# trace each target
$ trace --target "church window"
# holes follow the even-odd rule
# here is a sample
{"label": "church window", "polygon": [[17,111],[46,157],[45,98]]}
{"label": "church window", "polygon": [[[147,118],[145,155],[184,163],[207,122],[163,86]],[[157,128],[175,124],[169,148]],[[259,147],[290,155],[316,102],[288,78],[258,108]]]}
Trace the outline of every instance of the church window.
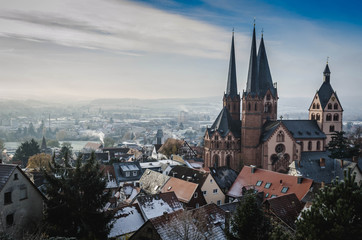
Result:
{"label": "church window", "polygon": [[272,154],[271,157],[272,165],[274,165],[278,160],[278,156],[276,154]]}
{"label": "church window", "polygon": [[313,112],[311,115],[311,120],[315,120],[315,114]]}
{"label": "church window", "polygon": [[316,119],[317,121],[320,120],[320,116],[319,112],[316,116]]}
{"label": "church window", "polygon": [[313,107],[311,108],[315,109],[316,108],[316,104],[314,103],[313,102]]}
{"label": "church window", "polygon": [[283,131],[279,131],[278,135],[277,136],[277,142],[284,142],[284,132]]}
{"label": "church window", "polygon": [[230,149],[230,143],[228,141],[226,144],[226,148],[229,149]]}
{"label": "church window", "polygon": [[251,105],[252,104],[248,103],[248,108],[249,112],[251,109]]}
{"label": "church window", "polygon": [[219,156],[218,155],[214,155],[214,167],[218,167],[219,165]]}
{"label": "church window", "polygon": [[228,136],[228,140],[230,141],[231,140],[231,136]]}
{"label": "church window", "polygon": [[284,152],[285,150],[285,146],[283,144],[279,144],[275,147],[275,151],[278,153]]}
{"label": "church window", "polygon": [[338,104],[336,102],[334,105],[334,109],[338,109]]}
{"label": "church window", "polygon": [[332,115],[331,114],[327,114],[326,119],[326,121],[331,121],[332,119]]}
{"label": "church window", "polygon": [[335,130],[335,129],[334,125],[330,125],[329,132],[334,132]]}
{"label": "church window", "polygon": [[321,146],[320,141],[317,141],[317,150],[320,150]]}
{"label": "church window", "polygon": [[332,109],[332,104],[330,102],[328,105],[328,109]]}
{"label": "church window", "polygon": [[216,137],[215,135],[215,139],[216,141],[219,140],[217,135]]}
{"label": "church window", "polygon": [[310,140],[308,143],[308,150],[311,151],[312,149],[312,142]]}
{"label": "church window", "polygon": [[288,162],[289,162],[290,158],[290,155],[286,153],[285,155],[284,153],[284,160]]}
{"label": "church window", "polygon": [[219,143],[217,141],[216,143],[216,149],[220,148],[219,147]]}
{"label": "church window", "polygon": [[317,109],[321,108],[320,107],[319,103],[317,103]]}
{"label": "church window", "polygon": [[333,119],[333,121],[339,121],[339,115],[338,114],[334,114]]}
{"label": "church window", "polygon": [[234,103],[233,105],[233,109],[235,112],[236,108],[236,105]]}
{"label": "church window", "polygon": [[270,94],[267,94],[267,100],[270,100],[271,98]]}
{"label": "church window", "polygon": [[255,112],[257,109],[257,103],[255,103]]}
{"label": "church window", "polygon": [[303,151],[304,147],[304,146],[303,142],[300,142],[301,147],[301,151]]}
{"label": "church window", "polygon": [[226,158],[226,163],[227,167],[230,167],[231,165],[231,157],[229,154]]}

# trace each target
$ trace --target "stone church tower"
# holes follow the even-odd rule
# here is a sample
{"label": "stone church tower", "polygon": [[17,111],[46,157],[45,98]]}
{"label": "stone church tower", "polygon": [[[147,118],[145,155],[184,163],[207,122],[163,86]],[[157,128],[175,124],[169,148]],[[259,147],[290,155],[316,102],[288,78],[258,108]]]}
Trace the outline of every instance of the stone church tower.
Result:
{"label": "stone church tower", "polygon": [[211,127],[207,129],[204,138],[204,163],[205,167],[210,167],[227,166],[236,169],[240,168],[240,135],[241,131],[240,126],[241,126],[240,115],[240,95],[237,90],[236,67],[235,60],[234,37],[234,32],[232,38],[230,58],[228,79],[227,80],[227,87],[223,99],[223,108]]}
{"label": "stone church tower", "polygon": [[248,74],[246,89],[243,93],[242,100],[242,115],[241,138],[241,144],[242,160],[245,165],[252,165],[261,166],[261,148],[260,139],[263,130],[263,126],[266,121],[275,121],[277,118],[277,107],[278,97],[277,90],[273,83],[270,71],[265,48],[263,37],[262,37],[257,55],[256,50],[255,25],[254,25]]}
{"label": "stone church tower", "polygon": [[325,145],[329,145],[328,144],[331,140],[333,132],[338,131],[342,131],[342,125],[343,109],[335,91],[333,89],[330,83],[330,75],[331,73],[327,62],[325,69],[323,73],[323,82],[319,90],[317,91],[309,108],[309,120],[316,120],[320,129],[325,133],[326,137]]}

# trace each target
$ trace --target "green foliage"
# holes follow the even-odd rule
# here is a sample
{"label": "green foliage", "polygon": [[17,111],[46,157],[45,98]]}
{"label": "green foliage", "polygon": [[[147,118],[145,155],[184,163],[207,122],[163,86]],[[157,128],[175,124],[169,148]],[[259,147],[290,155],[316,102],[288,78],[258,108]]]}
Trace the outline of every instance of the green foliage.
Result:
{"label": "green foliage", "polygon": [[76,168],[71,168],[66,160],[63,166],[57,164],[53,158],[51,169],[51,173],[44,172],[47,183],[46,188],[46,193],[49,199],[46,211],[46,221],[48,225],[47,233],[51,236],[74,237],[78,239],[106,239],[111,226],[110,223],[112,216],[102,210],[109,198],[109,194],[104,193],[106,182],[102,176],[102,172],[99,171],[99,166],[95,159],[94,152],[84,165],[81,165],[81,157],[77,158]]}
{"label": "green foliage", "polygon": [[27,141],[21,144],[15,152],[13,160],[18,161],[22,161],[22,166],[24,167],[27,165],[29,157],[30,157],[36,154],[40,153],[40,148],[38,143],[33,139],[29,140],[31,141]]}
{"label": "green foliage", "polygon": [[258,205],[255,193],[247,193],[243,198],[241,202],[231,220],[231,224],[230,225],[231,229],[230,233],[227,233],[229,239],[248,239],[252,240],[257,239],[257,240],[268,239],[269,233],[271,229],[271,225],[269,220],[264,214],[260,206]]}
{"label": "green foliage", "polygon": [[61,146],[60,155],[58,156],[62,159],[70,160],[68,159],[71,158],[73,154],[72,149],[74,148],[70,145],[72,144],[68,142],[63,142]]}
{"label": "green foliage", "polygon": [[104,140],[104,147],[113,147],[115,143],[115,140],[113,138],[109,137],[105,137]]}
{"label": "green foliage", "polygon": [[54,147],[58,147],[59,149],[60,145],[60,144],[58,140],[54,139],[55,140],[52,139],[50,140],[48,140],[46,144],[47,144],[47,146],[51,148]]}
{"label": "green foliage", "polygon": [[328,156],[335,159],[351,158],[354,156],[358,156],[359,154],[359,147],[355,145],[352,145],[345,136],[345,132],[342,131],[338,132],[338,131],[333,133],[332,138],[327,147],[327,148],[331,153],[332,154]]}
{"label": "green foliage", "polygon": [[357,185],[354,174],[353,177],[349,168],[348,174],[346,171],[345,174],[344,181],[334,180],[331,186],[327,186],[321,190],[316,196],[310,209],[310,210],[302,212],[302,218],[297,221],[297,239],[322,239],[361,239],[362,233],[362,187]]}

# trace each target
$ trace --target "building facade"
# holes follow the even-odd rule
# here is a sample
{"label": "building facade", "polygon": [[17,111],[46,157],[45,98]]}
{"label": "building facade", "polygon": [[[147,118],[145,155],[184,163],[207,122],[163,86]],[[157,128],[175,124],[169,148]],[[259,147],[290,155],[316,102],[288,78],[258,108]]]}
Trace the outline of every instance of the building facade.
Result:
{"label": "building facade", "polygon": [[211,127],[206,129],[204,140],[204,161],[205,167],[227,166],[239,171],[243,165],[252,165],[274,171],[287,172],[291,161],[301,161],[301,152],[316,151],[324,151],[329,142],[334,131],[341,131],[343,110],[340,102],[330,83],[330,73],[328,62],[323,73],[324,78],[321,86],[315,95],[309,109],[309,120],[287,120],[277,119],[278,101],[279,97],[276,83],[273,83],[266,52],[263,35],[261,37],[260,44],[257,52],[256,38],[254,25],[246,87],[241,97],[237,90],[237,85],[234,42],[234,33],[232,39],[228,78],[226,91],[223,98],[223,108]]}

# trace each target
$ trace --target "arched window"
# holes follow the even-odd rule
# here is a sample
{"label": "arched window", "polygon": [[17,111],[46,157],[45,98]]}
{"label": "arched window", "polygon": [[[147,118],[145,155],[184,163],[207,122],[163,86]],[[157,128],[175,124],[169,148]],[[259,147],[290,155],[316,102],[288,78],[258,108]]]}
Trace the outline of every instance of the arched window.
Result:
{"label": "arched window", "polygon": [[316,120],[319,121],[320,120],[320,116],[319,112],[316,116]]}
{"label": "arched window", "polygon": [[331,114],[327,114],[326,119],[326,121],[331,121],[332,119],[332,115]]}
{"label": "arched window", "polygon": [[230,149],[230,143],[228,141],[226,144],[226,148],[229,149]]}
{"label": "arched window", "polygon": [[328,105],[328,109],[332,109],[332,104],[330,102]]}
{"label": "arched window", "polygon": [[279,158],[278,158],[277,154],[272,154],[271,156],[271,160],[273,166],[276,162],[277,162]]}
{"label": "arched window", "polygon": [[268,93],[266,99],[269,100],[271,99],[270,93],[269,95]]}
{"label": "arched window", "polygon": [[335,129],[334,125],[330,125],[329,130],[329,132],[334,132],[335,130]]}
{"label": "arched window", "polygon": [[334,109],[338,109],[338,104],[336,102],[334,105]]}
{"label": "arched window", "polygon": [[226,160],[226,166],[229,167],[231,166],[231,161],[232,157],[229,155],[227,155]]}
{"label": "arched window", "polygon": [[257,103],[255,103],[255,112],[257,109]]}
{"label": "arched window", "polygon": [[312,149],[312,142],[310,140],[308,143],[308,150],[311,151]]}
{"label": "arched window", "polygon": [[268,102],[265,104],[264,111],[266,113],[271,113],[272,111],[272,106],[270,102]]}
{"label": "arched window", "polygon": [[275,152],[277,153],[281,153],[285,151],[285,146],[282,144],[278,144],[275,148]]}
{"label": "arched window", "polygon": [[320,107],[319,103],[317,103],[317,109],[321,108]]}
{"label": "arched window", "polygon": [[277,142],[284,142],[284,132],[283,131],[279,131],[278,135],[277,136]]}
{"label": "arched window", "polygon": [[315,114],[313,112],[311,115],[311,120],[315,120]]}
{"label": "arched window", "polygon": [[285,155],[284,153],[284,160],[288,162],[290,161],[290,155],[286,153]]}
{"label": "arched window", "polygon": [[213,165],[214,167],[218,167],[219,165],[219,156],[218,155],[214,155],[213,160],[214,158],[214,164]]}
{"label": "arched window", "polygon": [[313,102],[313,107],[311,108],[315,109],[316,108],[316,104],[314,103]]}
{"label": "arched window", "polygon": [[321,145],[319,140],[318,142],[317,140],[317,150],[320,150]]}
{"label": "arched window", "polygon": [[305,150],[304,149],[304,145],[303,142],[300,142],[301,147],[301,151]]}
{"label": "arched window", "polygon": [[251,105],[252,104],[248,103],[248,108],[249,112],[251,109]]}
{"label": "arched window", "polygon": [[338,114],[334,114],[333,119],[333,121],[339,121],[339,115]]}

